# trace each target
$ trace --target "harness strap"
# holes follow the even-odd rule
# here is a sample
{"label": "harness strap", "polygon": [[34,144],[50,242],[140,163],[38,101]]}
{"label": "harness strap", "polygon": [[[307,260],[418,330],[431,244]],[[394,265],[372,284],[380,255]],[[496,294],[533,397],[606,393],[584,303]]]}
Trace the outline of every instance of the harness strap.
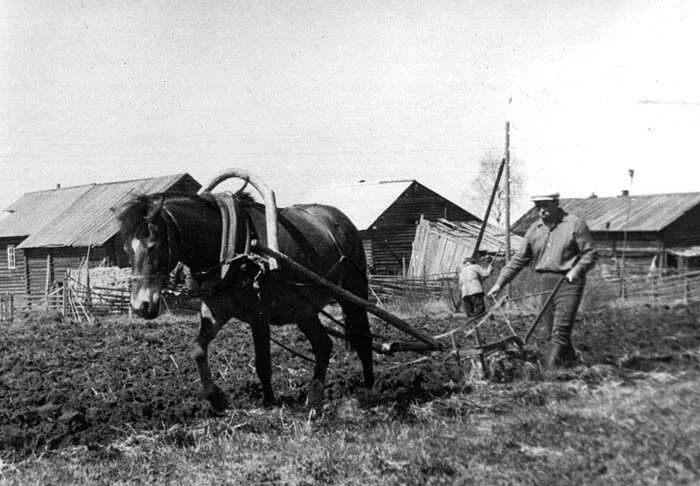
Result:
{"label": "harness strap", "polygon": [[223,280],[230,266],[229,262],[236,254],[236,246],[237,214],[236,207],[233,195],[227,192],[225,193],[217,194],[213,196],[220,210],[222,221],[222,236],[219,262],[224,262],[221,266],[220,276]]}
{"label": "harness strap", "polygon": [[[342,259],[345,255],[344,251],[335,237],[328,227],[329,226],[322,225],[326,233],[329,237],[333,243]],[[296,206],[296,209],[300,210],[311,216],[314,220],[318,221],[318,217],[306,208],[300,206]]]}
{"label": "harness strap", "polygon": [[319,254],[303,233],[284,216],[281,211],[278,211],[278,222],[289,234],[296,243],[300,246],[303,251],[309,255],[311,261],[315,261],[320,263],[321,259]]}
{"label": "harness strap", "polygon": [[[335,236],[326,225],[322,225],[327,235],[331,240],[336,248],[340,257],[330,270],[328,270],[324,276],[332,274],[343,261],[349,262],[362,275],[364,280],[367,281],[367,277],[365,271],[352,259],[347,256]],[[318,216],[313,213],[306,208],[299,206],[294,206],[298,209],[306,213],[316,220],[318,220]]]}
{"label": "harness strap", "polygon": [[[183,234],[182,229],[170,210],[163,204],[161,211],[169,218],[171,223],[177,231],[178,235],[180,239],[180,245],[183,240]],[[170,226],[166,218],[163,218],[166,228],[168,240],[168,268],[172,264],[173,256],[172,257],[173,250],[173,246],[174,238],[172,238]]]}
{"label": "harness strap", "polygon": [[[222,281],[230,268],[231,264],[250,254],[252,240],[257,239],[257,233],[248,212],[239,208],[234,195],[230,193],[210,194],[219,208],[222,220],[222,237],[219,262],[205,270],[191,273],[200,286],[208,282],[214,286]],[[217,270],[216,276],[212,273]]]}

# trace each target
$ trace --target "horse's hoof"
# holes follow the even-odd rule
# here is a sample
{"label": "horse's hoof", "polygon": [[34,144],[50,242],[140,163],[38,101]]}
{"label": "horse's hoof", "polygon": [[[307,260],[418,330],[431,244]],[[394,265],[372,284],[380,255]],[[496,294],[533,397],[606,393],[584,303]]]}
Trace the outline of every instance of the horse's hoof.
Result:
{"label": "horse's hoof", "polygon": [[210,403],[215,412],[220,413],[224,411],[228,408],[228,400],[225,394],[218,386],[214,386],[214,387],[210,392],[206,393],[205,397]]}
{"label": "horse's hoof", "polygon": [[380,398],[380,394],[373,388],[367,388],[359,390],[358,394],[358,398],[360,402],[365,404],[374,402]]}
{"label": "horse's hoof", "polygon": [[322,412],[323,404],[323,391],[324,387],[322,383],[318,380],[312,380],[308,390],[306,403],[309,408],[316,411],[318,413]]}
{"label": "horse's hoof", "polygon": [[267,397],[263,398],[263,406],[265,407],[269,407],[271,408],[279,406],[281,402],[276,398],[273,396],[269,397]]}

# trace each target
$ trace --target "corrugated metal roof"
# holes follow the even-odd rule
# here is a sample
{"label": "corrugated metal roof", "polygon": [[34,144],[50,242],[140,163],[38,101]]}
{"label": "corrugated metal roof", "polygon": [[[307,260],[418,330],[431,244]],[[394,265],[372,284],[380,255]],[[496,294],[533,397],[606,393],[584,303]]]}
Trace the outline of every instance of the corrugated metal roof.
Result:
{"label": "corrugated metal roof", "polygon": [[305,204],[324,204],[336,207],[346,214],[359,230],[367,230],[398,198],[406,189],[416,182],[415,180],[399,180],[397,181],[367,182],[361,182],[350,184],[324,186],[302,195],[299,202]]}
{"label": "corrugated metal roof", "polygon": [[6,209],[10,214],[0,221],[0,237],[15,237],[31,235],[46,225],[56,217],[57,212],[68,207],[93,187],[93,184],[66,188],[33,192],[27,193]]}
{"label": "corrugated metal roof", "polygon": [[[560,199],[560,206],[566,211],[579,216],[585,220],[592,231],[604,231],[655,232],[661,231],[679,218],[685,213],[700,203],[700,193],[679,193],[590,198],[580,199]],[[536,209],[532,208],[520,218],[514,227],[518,231],[525,231],[534,220],[538,217]]]}
{"label": "corrugated metal roof", "polygon": [[[187,174],[177,174],[153,178],[89,185],[84,192],[64,206],[43,207],[52,217],[18,246],[20,248],[48,247],[102,245],[118,232],[119,225],[110,208],[121,206],[131,195],[166,191],[185,177],[192,178]],[[30,214],[26,217],[32,217],[35,211],[29,208]],[[72,188],[54,190],[58,193]]]}

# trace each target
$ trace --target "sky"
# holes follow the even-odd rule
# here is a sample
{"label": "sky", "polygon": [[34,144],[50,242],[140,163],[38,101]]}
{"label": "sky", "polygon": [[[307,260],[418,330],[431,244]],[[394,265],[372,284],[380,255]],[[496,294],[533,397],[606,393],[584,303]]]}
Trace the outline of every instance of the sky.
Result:
{"label": "sky", "polygon": [[[235,166],[256,174],[275,190],[280,205],[291,204],[305,192],[317,186],[367,180],[415,179],[468,209],[478,211],[468,197],[482,156],[505,153],[505,125],[510,122],[510,155],[524,179],[526,194],[558,191],[563,197],[612,196],[627,188],[632,194],[700,191],[696,145],[700,128],[700,64],[696,61],[700,39],[700,3],[695,0],[667,2],[611,0],[475,1],[233,1],[79,1],[1,0],[0,17],[0,209],[31,191],[187,172],[204,185],[221,171]],[[529,207],[527,199],[514,206],[514,217]],[[237,188],[235,182],[226,182],[221,189]]]}

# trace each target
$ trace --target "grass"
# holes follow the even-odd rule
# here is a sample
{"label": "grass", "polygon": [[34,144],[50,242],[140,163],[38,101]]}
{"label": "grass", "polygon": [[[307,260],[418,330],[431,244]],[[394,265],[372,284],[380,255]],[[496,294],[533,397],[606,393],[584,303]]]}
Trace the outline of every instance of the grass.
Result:
{"label": "grass", "polygon": [[413,405],[400,414],[388,406],[361,408],[356,400],[347,397],[330,403],[323,417],[312,421],[285,408],[237,410],[189,427],[177,427],[170,430],[134,432],[119,442],[94,452],[81,447],[33,457],[17,463],[0,462],[0,484],[293,484],[692,484],[700,479],[700,424],[696,405],[700,399],[700,372],[691,369],[676,376],[666,373],[638,373],[626,384],[615,373],[592,385],[582,380],[562,381],[541,380],[505,385],[475,382],[463,392]]}

